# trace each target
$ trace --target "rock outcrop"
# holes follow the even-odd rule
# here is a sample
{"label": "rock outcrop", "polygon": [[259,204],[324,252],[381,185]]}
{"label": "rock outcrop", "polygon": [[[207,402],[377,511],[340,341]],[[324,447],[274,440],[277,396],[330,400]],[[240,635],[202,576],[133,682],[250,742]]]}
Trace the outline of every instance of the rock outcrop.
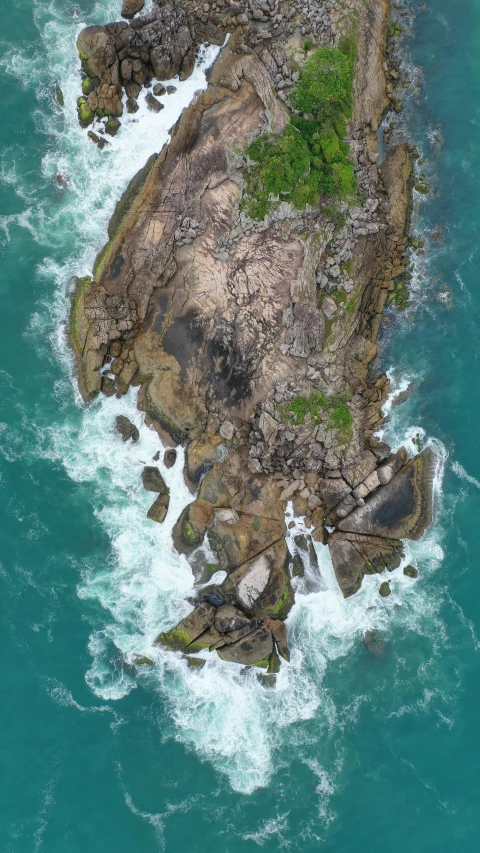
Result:
{"label": "rock outcrop", "polygon": [[[185,447],[185,478],[196,495],[172,528],[175,547],[192,561],[198,584],[196,606],[192,614],[157,640],[188,655],[209,647],[227,661],[265,666],[272,674],[289,654],[284,621],[294,602],[292,579],[317,562],[313,542],[328,543],[339,586],[346,597],[358,591],[364,575],[398,567],[403,555],[402,538],[419,538],[430,521],[433,459],[428,450],[410,461],[404,448],[395,454],[373,434],[380,424],[390,381],[372,368],[384,308],[406,268],[412,173],[408,144],[395,145],[377,169],[376,132],[389,97],[384,66],[388,10],[386,0],[374,0],[368,5],[350,0],[340,8],[333,2],[298,6],[291,0],[280,13],[271,1],[260,6],[217,3],[208,11],[189,2],[160,7],[127,23],[84,30],[79,39],[83,65],[93,85],[83,110],[118,115],[122,88],[132,99],[149,79],[191,73],[195,44],[207,35],[221,43],[225,32],[234,31],[209,74],[209,85],[183,113],[172,132],[171,142],[134,179],[118,206],[109,228],[109,242],[97,259],[93,278],[76,282],[70,336],[77,358],[80,387],[86,401],[101,392],[123,394],[131,384],[140,385],[139,402],[150,424]],[[306,52],[301,37],[310,32],[320,44],[337,44],[350,28],[354,12],[357,45],[353,113],[349,128],[350,151],[359,191],[357,199],[298,208],[280,199],[262,219],[252,219],[242,204],[246,182],[244,146],[263,133],[279,135],[290,120],[288,96],[304,68]],[[147,467],[143,476],[144,487],[159,493],[148,517],[162,522],[168,509],[168,490],[157,468]],[[312,534],[295,543],[293,558],[286,545],[285,507],[290,500]],[[205,586],[205,573],[198,569],[204,543],[216,559],[213,568],[227,572],[222,584]],[[99,372],[108,363],[108,376]]]}

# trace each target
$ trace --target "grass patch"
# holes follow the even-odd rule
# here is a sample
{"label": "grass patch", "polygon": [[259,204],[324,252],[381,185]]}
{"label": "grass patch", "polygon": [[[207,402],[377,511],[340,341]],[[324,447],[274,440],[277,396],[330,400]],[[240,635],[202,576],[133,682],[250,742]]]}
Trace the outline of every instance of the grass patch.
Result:
{"label": "grass patch", "polygon": [[261,220],[279,201],[290,201],[296,209],[303,209],[307,204],[316,205],[321,198],[346,199],[355,196],[357,185],[352,163],[349,157],[349,146],[344,140],[346,133],[346,120],[351,114],[354,64],[356,51],[354,36],[342,41],[339,48],[323,47],[316,49],[309,58],[297,84],[291,94],[291,106],[301,113],[293,117],[280,135],[262,134],[245,149],[248,161],[245,171],[246,187],[240,206],[254,219]]}
{"label": "grass patch", "polygon": [[349,396],[343,396],[330,399],[320,392],[313,392],[306,397],[300,396],[295,397],[291,402],[281,407],[281,416],[284,421],[296,426],[303,425],[308,414],[312,426],[317,426],[324,422],[331,429],[350,433],[353,421],[352,415],[348,406]]}

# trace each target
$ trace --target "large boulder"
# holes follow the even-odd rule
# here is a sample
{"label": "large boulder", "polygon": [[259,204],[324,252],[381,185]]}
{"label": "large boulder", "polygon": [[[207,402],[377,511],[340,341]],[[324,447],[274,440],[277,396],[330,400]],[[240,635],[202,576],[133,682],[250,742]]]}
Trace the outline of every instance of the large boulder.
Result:
{"label": "large boulder", "polygon": [[142,480],[145,490],[165,494],[169,494],[169,490],[159,470],[156,466],[145,466],[142,473]]}
{"label": "large boulder", "polygon": [[268,666],[268,659],[273,651],[273,640],[271,632],[266,625],[262,625],[240,640],[233,644],[227,645],[218,650],[218,654],[223,660],[245,665],[255,665],[262,664]]}
{"label": "large boulder", "polygon": [[386,568],[390,570],[399,567],[403,554],[403,546],[400,540],[392,538],[384,538],[368,535],[345,533],[337,531],[330,535],[328,545],[338,584],[344,596],[348,597],[359,590],[364,575],[381,572]]}
{"label": "large boulder", "polygon": [[133,18],[135,14],[142,10],[144,6],[144,0],[123,0],[122,17],[129,19]]}
{"label": "large boulder", "polygon": [[364,505],[357,508],[338,524],[338,529],[345,532],[400,539],[404,538],[419,539],[432,520],[432,484],[434,472],[434,456],[430,448],[426,450],[406,464],[386,485],[379,488],[367,498]]}
{"label": "large boulder", "polygon": [[230,571],[258,554],[283,537],[286,529],[285,522],[246,513],[238,513],[238,520],[235,524],[228,520],[222,521],[218,511],[215,515],[215,522],[208,532],[209,544],[219,560],[220,567],[226,571]]}
{"label": "large boulder", "polygon": [[220,633],[229,633],[242,628],[250,624],[250,620],[240,609],[230,605],[225,605],[218,608],[215,617],[215,626]]}
{"label": "large boulder", "polygon": [[288,571],[289,555],[285,540],[283,539],[273,545],[265,551],[232,572],[222,585],[222,589],[227,597],[232,596],[239,606],[248,613],[258,617],[285,619],[294,603],[294,596]]}
{"label": "large boulder", "polygon": [[174,628],[167,632],[161,633],[156,639],[154,644],[161,644],[171,649],[185,651],[189,645],[204,633],[214,623],[216,608],[205,601],[193,610],[191,614],[177,624]]}

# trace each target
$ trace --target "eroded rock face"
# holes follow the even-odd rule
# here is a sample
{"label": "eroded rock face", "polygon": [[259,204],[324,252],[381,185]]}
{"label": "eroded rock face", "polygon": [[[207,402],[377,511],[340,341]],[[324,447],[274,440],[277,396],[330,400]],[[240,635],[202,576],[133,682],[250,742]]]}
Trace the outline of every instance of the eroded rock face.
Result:
{"label": "eroded rock face", "polygon": [[385,538],[355,533],[334,532],[329,538],[328,545],[338,583],[344,596],[348,597],[359,590],[364,575],[381,572],[385,569],[393,569],[399,566],[404,553],[402,543],[399,539]]}

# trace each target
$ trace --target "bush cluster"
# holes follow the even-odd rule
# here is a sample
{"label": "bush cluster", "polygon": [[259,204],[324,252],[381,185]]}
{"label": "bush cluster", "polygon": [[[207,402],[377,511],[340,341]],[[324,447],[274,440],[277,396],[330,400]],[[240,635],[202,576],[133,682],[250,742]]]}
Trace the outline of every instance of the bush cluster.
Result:
{"label": "bush cluster", "polygon": [[353,420],[351,412],[347,404],[349,399],[345,396],[332,399],[328,399],[322,392],[313,392],[307,396],[297,396],[289,403],[281,407],[281,413],[283,420],[288,422],[295,426],[303,425],[308,414],[312,426],[317,426],[325,421],[325,415],[327,418],[327,425],[332,429],[350,432]]}
{"label": "bush cluster", "polygon": [[339,48],[321,47],[311,55],[291,96],[291,104],[301,115],[295,115],[280,135],[261,135],[246,148],[249,164],[246,169],[246,189],[242,204],[252,218],[262,220],[275,201],[288,200],[298,209],[303,209],[306,204],[315,205],[322,197],[347,199],[356,193],[356,180],[349,154],[349,146],[344,140],[346,133],[346,120],[351,113],[355,46],[353,37],[343,41]]}

